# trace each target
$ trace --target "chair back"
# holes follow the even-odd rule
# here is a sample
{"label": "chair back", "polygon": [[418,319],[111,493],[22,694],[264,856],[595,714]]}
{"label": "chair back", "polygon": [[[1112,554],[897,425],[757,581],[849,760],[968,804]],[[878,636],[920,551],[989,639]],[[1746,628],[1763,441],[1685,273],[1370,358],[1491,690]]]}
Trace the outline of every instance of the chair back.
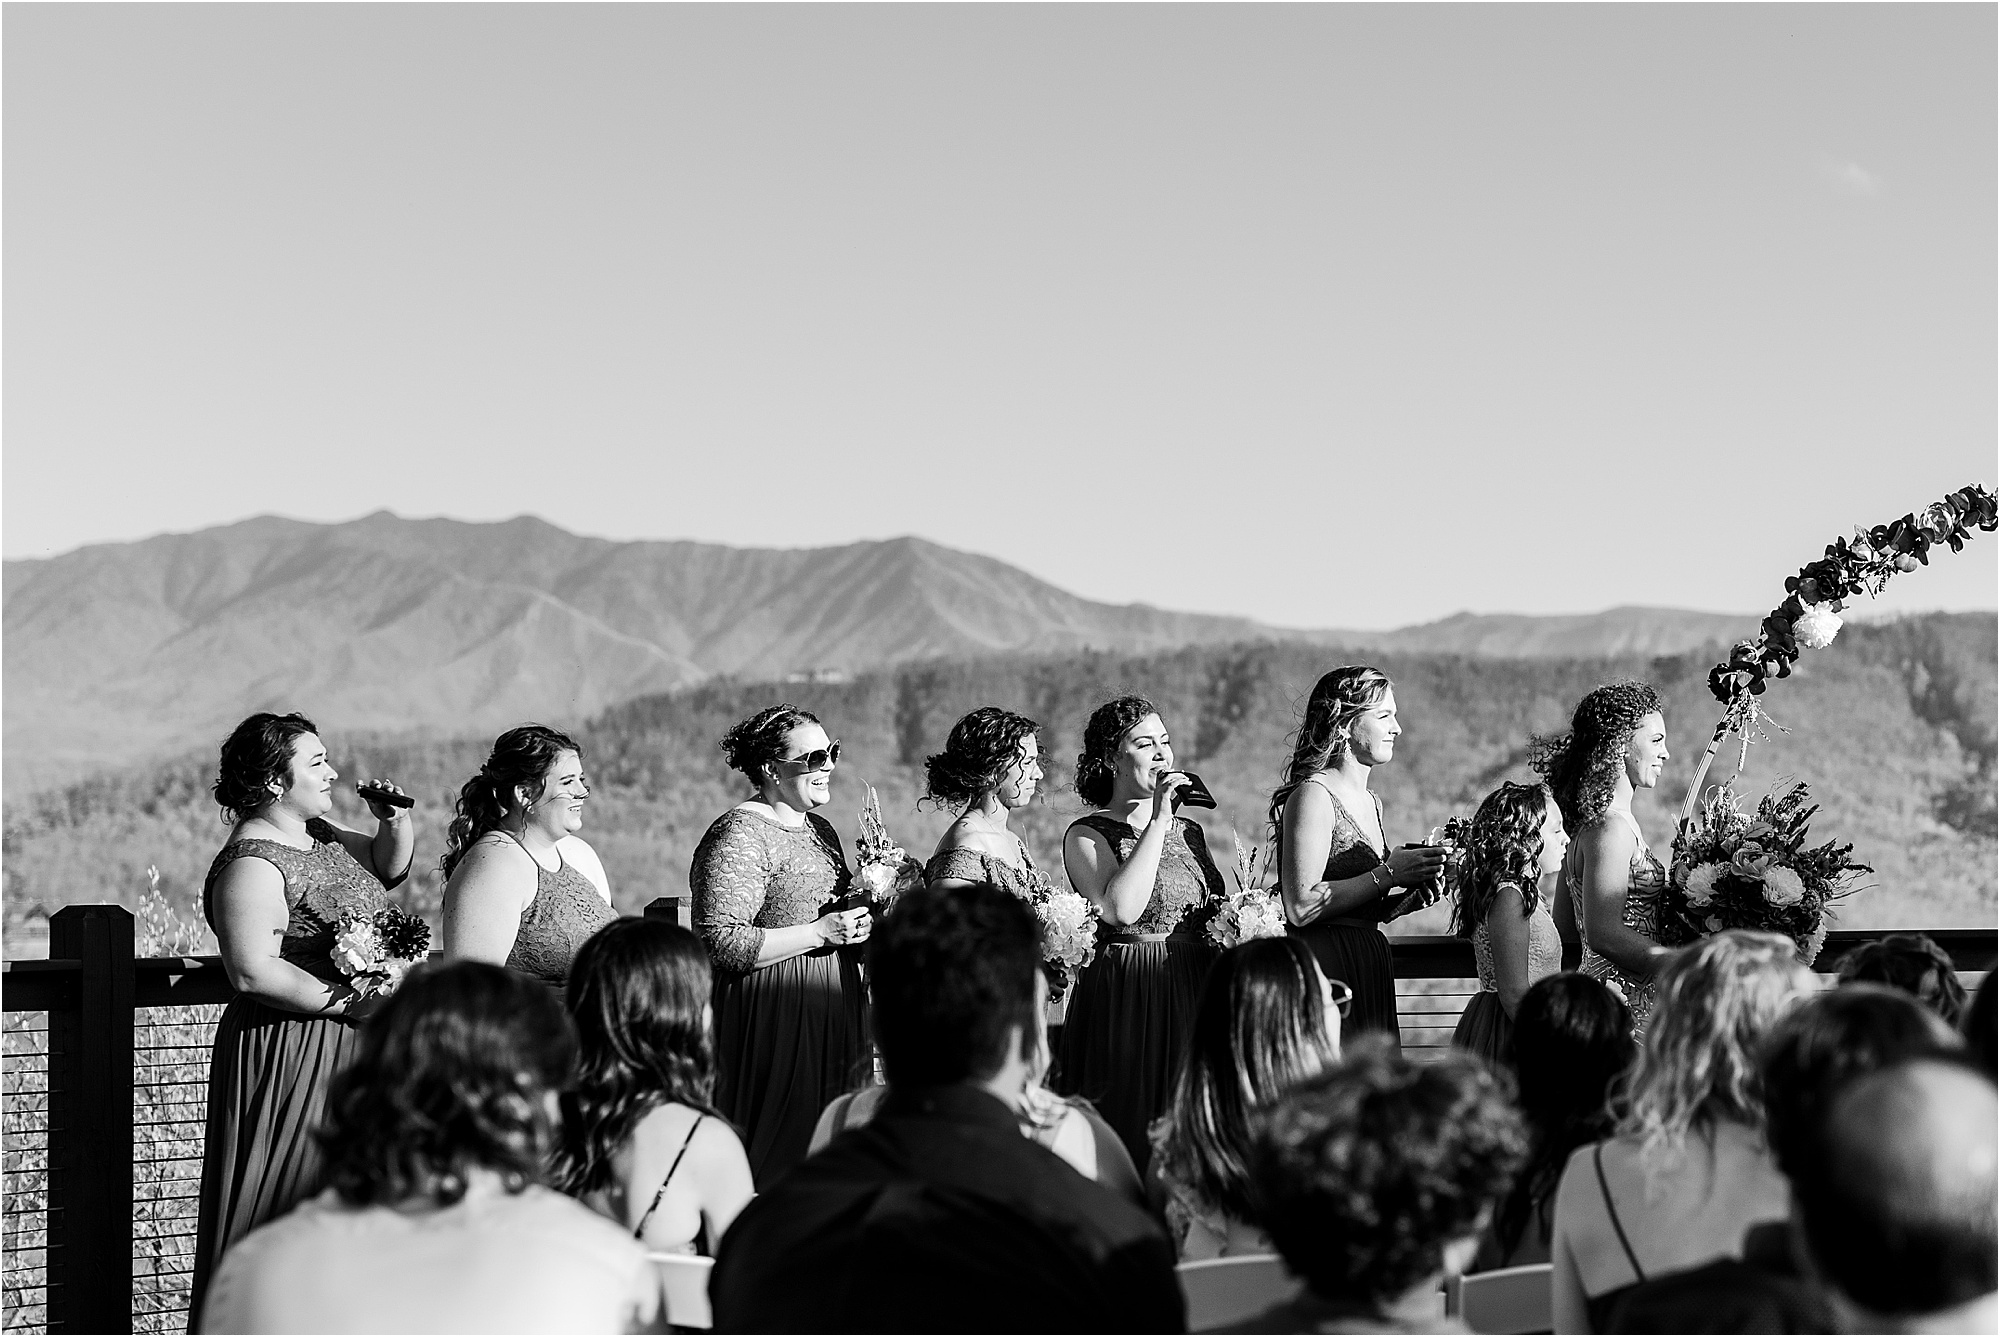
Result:
{"label": "chair back", "polygon": [[713,1326],[708,1289],[714,1259],[691,1254],[650,1253],[650,1257],[660,1281],[667,1322],[676,1328],[706,1330]]}
{"label": "chair back", "polygon": [[1302,1284],[1286,1270],[1282,1259],[1274,1254],[1258,1254],[1181,1263],[1176,1270],[1186,1303],[1189,1332],[1206,1332],[1243,1321],[1293,1297]]}
{"label": "chair back", "polygon": [[1474,1333],[1509,1334],[1552,1333],[1552,1264],[1542,1263],[1449,1278],[1446,1284],[1446,1310]]}

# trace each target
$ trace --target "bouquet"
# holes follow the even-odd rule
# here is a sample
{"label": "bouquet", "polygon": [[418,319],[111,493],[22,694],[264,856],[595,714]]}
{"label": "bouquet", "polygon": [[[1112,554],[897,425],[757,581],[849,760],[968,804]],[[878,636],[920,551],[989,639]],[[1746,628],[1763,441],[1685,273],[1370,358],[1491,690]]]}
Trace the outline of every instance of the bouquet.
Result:
{"label": "bouquet", "polygon": [[876,792],[872,786],[866,786],[866,799],[859,818],[860,832],[856,837],[857,867],[854,884],[865,900],[859,902],[885,913],[900,895],[924,885],[924,867],[894,841],[887,831]]}
{"label": "bouquet", "polygon": [[1428,883],[1413,887],[1391,906],[1386,917],[1393,919],[1424,909],[1455,893],[1470,842],[1472,826],[1470,820],[1454,814],[1440,826],[1432,828],[1424,844],[1443,849],[1445,853],[1445,864],[1438,876]]}
{"label": "bouquet", "polygon": [[336,926],[332,960],[362,998],[392,992],[409,969],[428,954],[431,930],[423,920],[391,905],[370,915],[352,910],[343,910]]}
{"label": "bouquet", "polygon": [[1874,870],[1851,859],[1853,845],[1832,842],[1808,848],[1809,823],[1818,810],[1802,782],[1772,791],[1758,802],[1754,815],[1746,813],[1733,789],[1734,778],[1710,791],[1674,839],[1673,870],[1661,903],[1660,942],[1674,947],[1726,929],[1741,928],[1775,932],[1793,939],[1808,966],[1817,958],[1831,919],[1832,903],[1858,890],[1858,878]]}
{"label": "bouquet", "polygon": [[1030,903],[1042,932],[1044,969],[1049,981],[1052,1004],[1061,999],[1078,972],[1094,960],[1099,917],[1097,909],[1088,899],[1069,887],[1056,887],[1046,874],[1031,866],[1024,877]]}
{"label": "bouquet", "polygon": [[1267,848],[1262,844],[1246,849],[1238,833],[1232,831],[1236,857],[1233,873],[1237,889],[1227,894],[1217,903],[1206,927],[1206,935],[1217,947],[1226,950],[1249,940],[1283,935],[1287,924],[1277,891],[1260,884],[1267,869]]}

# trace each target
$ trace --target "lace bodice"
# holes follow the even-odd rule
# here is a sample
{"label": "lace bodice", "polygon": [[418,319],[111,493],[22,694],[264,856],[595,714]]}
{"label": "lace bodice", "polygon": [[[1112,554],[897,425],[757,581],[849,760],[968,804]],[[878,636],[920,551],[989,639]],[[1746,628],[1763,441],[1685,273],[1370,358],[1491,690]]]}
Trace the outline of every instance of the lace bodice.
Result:
{"label": "lace bodice", "polygon": [[[1547,904],[1537,893],[1528,893],[1535,895],[1535,905],[1528,918],[1528,983],[1532,983],[1561,970],[1562,947],[1560,938]],[[1482,921],[1474,926],[1472,944],[1482,992],[1498,992],[1497,980],[1488,925]]]}
{"label": "lace bodice", "polygon": [[370,916],[390,903],[383,885],[349,853],[332,827],[321,819],[310,819],[305,827],[315,846],[307,852],[267,838],[245,838],[227,844],[216,856],[203,884],[203,914],[213,928],[215,918],[211,897],[221,873],[238,858],[255,857],[271,863],[280,871],[289,916],[280,945],[280,957],[322,979],[337,980],[340,976],[329,955],[343,910]]}
{"label": "lace bodice", "polygon": [[1023,862],[1019,868],[983,851],[962,847],[937,852],[925,868],[926,883],[949,879],[989,883],[1024,899],[1034,901],[1035,893],[1046,880],[1034,863],[1026,845],[1016,837],[1017,845]]}
{"label": "lace bodice", "polygon": [[[1224,881],[1208,852],[1201,827],[1187,817],[1176,816],[1166,837],[1151,897],[1143,914],[1126,928],[1107,932],[1172,933],[1189,913],[1224,895]],[[1121,867],[1138,844],[1140,834],[1123,821],[1104,813],[1091,813],[1071,825],[1087,827],[1105,837]]]}
{"label": "lace bodice", "polygon": [[[1331,882],[1365,876],[1386,862],[1384,853],[1352,817],[1345,803],[1315,778],[1306,782],[1318,784],[1331,800],[1334,817],[1328,856],[1320,881]],[[1366,923],[1383,922],[1385,910],[1396,897],[1383,894],[1335,918]],[[1385,830],[1380,798],[1370,793],[1376,811],[1378,828]]]}
{"label": "lace bodice", "polygon": [[848,891],[850,875],[832,825],[816,814],[807,814],[804,826],[793,829],[755,812],[740,807],[726,812],[711,825],[695,851],[690,876],[693,923],[718,969],[740,972],[755,970],[765,930],[813,922]]}
{"label": "lace bodice", "polygon": [[552,871],[537,863],[537,892],[521,916],[515,939],[505,965],[554,985],[565,984],[576,952],[593,933],[618,917],[587,876],[559,856],[558,867]]}
{"label": "lace bodice", "polygon": [[[1621,918],[1624,925],[1650,940],[1657,941],[1660,904],[1667,878],[1665,869],[1646,844],[1634,821],[1628,817],[1638,843],[1628,867],[1628,881]],[[1632,1013],[1635,1030],[1643,1030],[1654,1000],[1655,980],[1632,980],[1612,962],[1593,950],[1589,941],[1587,917],[1583,912],[1580,889],[1570,884],[1571,904],[1577,907],[1577,918],[1583,948],[1580,970],[1619,989]]]}

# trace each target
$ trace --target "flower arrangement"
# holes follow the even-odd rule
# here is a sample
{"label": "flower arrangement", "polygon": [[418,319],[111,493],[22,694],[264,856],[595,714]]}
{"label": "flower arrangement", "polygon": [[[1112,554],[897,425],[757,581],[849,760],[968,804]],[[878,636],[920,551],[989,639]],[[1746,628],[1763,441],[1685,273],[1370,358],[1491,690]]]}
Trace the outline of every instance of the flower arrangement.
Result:
{"label": "flower arrangement", "polygon": [[924,884],[924,867],[889,836],[884,822],[877,794],[872,786],[866,786],[866,799],[859,817],[860,833],[856,836],[857,868],[853,883],[866,898],[864,903],[885,913],[900,895]]}
{"label": "flower arrangement", "polygon": [[331,955],[336,968],[346,977],[361,997],[392,992],[410,968],[427,955],[430,942],[430,927],[421,919],[391,905],[371,915],[344,909],[335,928],[335,939]]}
{"label": "flower arrangement", "polygon": [[1807,965],[1817,958],[1832,916],[1832,903],[1858,890],[1858,878],[1874,870],[1851,859],[1853,846],[1832,841],[1808,848],[1810,822],[1819,809],[1802,782],[1771,791],[1758,802],[1754,815],[1746,812],[1733,788],[1734,779],[1708,791],[1695,815],[1675,837],[1673,873],[1662,899],[1659,932],[1661,944],[1674,947],[1729,928],[1749,928],[1780,933],[1794,941]]}
{"label": "flower arrangement", "polygon": [[1252,939],[1284,935],[1286,924],[1279,893],[1262,885],[1268,862],[1266,847],[1262,844],[1246,849],[1238,833],[1232,832],[1236,858],[1233,872],[1237,890],[1226,894],[1215,906],[1205,930],[1210,942],[1225,950]]}
{"label": "flower arrangement", "polygon": [[1030,868],[1024,878],[1029,890],[1028,899],[1042,931],[1044,969],[1048,977],[1052,1003],[1061,1000],[1077,973],[1095,959],[1098,910],[1088,899],[1069,887],[1057,887],[1040,869]]}

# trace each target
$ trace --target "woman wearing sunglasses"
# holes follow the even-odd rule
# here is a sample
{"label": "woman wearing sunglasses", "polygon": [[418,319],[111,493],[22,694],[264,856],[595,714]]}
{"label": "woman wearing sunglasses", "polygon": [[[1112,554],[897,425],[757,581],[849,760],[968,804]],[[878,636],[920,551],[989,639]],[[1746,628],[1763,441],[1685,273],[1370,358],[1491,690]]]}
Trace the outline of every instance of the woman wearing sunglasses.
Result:
{"label": "woman wearing sunglasses", "polygon": [[848,893],[850,876],[833,826],[814,811],[827,803],[840,748],[810,712],[782,703],[740,722],[720,740],[730,766],[746,777],[756,792],[713,822],[695,851],[690,877],[694,924],[714,965],[715,1104],[741,1130],[759,1192],[805,1157],[820,1109],[867,1076],[867,1020],[858,949],[872,926],[868,908],[833,909]]}

